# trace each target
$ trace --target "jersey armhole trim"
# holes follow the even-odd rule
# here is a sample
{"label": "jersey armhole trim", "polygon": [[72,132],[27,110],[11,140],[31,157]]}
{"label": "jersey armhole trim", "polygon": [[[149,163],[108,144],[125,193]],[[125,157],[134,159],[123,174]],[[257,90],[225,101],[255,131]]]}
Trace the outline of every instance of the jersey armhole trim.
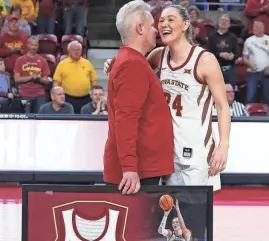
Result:
{"label": "jersey armhole trim", "polygon": [[202,85],[207,85],[203,82],[204,81],[200,79],[197,73],[198,64],[200,59],[203,53],[204,55],[204,53],[209,51],[203,50],[202,50],[197,57],[197,58],[194,65],[194,78],[198,83]]}

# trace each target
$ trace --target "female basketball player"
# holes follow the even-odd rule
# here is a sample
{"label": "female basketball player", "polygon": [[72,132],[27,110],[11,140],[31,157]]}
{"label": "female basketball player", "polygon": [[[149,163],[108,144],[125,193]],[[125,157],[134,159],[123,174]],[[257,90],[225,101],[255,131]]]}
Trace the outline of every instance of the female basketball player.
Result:
{"label": "female basketball player", "polygon": [[165,229],[167,218],[169,215],[172,209],[168,210],[170,211],[165,211],[164,214],[163,218],[159,227],[158,232],[162,235],[167,238],[167,241],[190,241],[191,239],[191,234],[190,230],[186,228],[185,223],[179,208],[178,201],[177,199],[176,201],[175,208],[177,213],[177,217],[173,218],[172,223],[172,227],[173,231],[169,230],[170,229]]}
{"label": "female basketball player", "polygon": [[[173,119],[174,139],[174,157],[175,173],[164,178],[167,185],[214,185],[215,190],[220,189],[220,178],[218,174],[225,169],[228,155],[228,147],[230,128],[230,113],[226,95],[224,80],[218,63],[214,55],[197,46],[192,45],[191,38],[191,26],[187,9],[176,5],[171,5],[163,10],[159,22],[158,29],[163,42],[167,46],[154,49],[147,57],[153,69],[161,71],[160,79],[171,113]],[[213,98],[217,110],[220,141],[216,149],[213,137],[212,128],[212,110]],[[105,64],[105,71],[109,72],[110,65],[113,61],[109,60]]]}

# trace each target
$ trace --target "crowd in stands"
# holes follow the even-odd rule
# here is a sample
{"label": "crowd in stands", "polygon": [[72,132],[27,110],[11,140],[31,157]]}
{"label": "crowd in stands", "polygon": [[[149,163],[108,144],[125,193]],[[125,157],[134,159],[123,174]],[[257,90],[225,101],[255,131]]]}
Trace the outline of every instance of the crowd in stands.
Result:
{"label": "crowd in stands", "polygon": [[[0,0],[1,33],[0,38],[0,112],[17,113],[27,112],[40,113],[66,113],[107,115],[106,100],[103,87],[96,84],[97,74],[92,64],[86,59],[88,47],[84,21],[86,12],[87,0],[64,0],[60,2],[53,0],[11,0],[9,6]],[[195,5],[195,1],[183,0],[150,0],[151,10],[157,27],[162,9],[170,4],[179,4],[188,8],[193,31],[193,43],[202,46],[215,55],[219,62],[227,88],[227,97],[230,103],[232,116],[266,115],[269,103],[269,35],[269,0],[247,0],[244,12],[249,24],[244,24],[241,20],[231,18],[227,13],[223,13],[216,24],[210,19],[202,17],[200,7]],[[157,46],[163,46],[160,36],[157,36]]]}
{"label": "crowd in stands", "polygon": [[[214,54],[219,62],[227,88],[227,97],[230,104],[232,116],[264,115],[268,112],[269,100],[269,5],[269,1],[265,0],[247,0],[244,11],[247,22],[245,25],[240,19],[234,19],[229,16],[229,12],[220,14],[217,25],[210,19],[201,16],[201,12],[199,7],[195,6],[193,1],[184,0],[178,1],[153,0],[147,1],[151,6],[155,22],[155,27],[157,27],[162,9],[168,5],[177,2],[188,9],[193,29],[193,43],[203,47]],[[158,46],[163,46],[159,35],[157,39]]]}
{"label": "crowd in stands", "polygon": [[[106,114],[106,101],[104,97],[104,91],[102,87],[96,85],[97,75],[95,69],[87,58],[87,40],[84,21],[85,19],[87,1],[83,0],[64,0],[60,2],[52,0],[11,0],[10,5],[6,5],[3,1],[0,1],[1,32],[0,39],[0,113],[37,113],[44,114],[69,113]],[[61,35],[59,27],[63,30]]]}

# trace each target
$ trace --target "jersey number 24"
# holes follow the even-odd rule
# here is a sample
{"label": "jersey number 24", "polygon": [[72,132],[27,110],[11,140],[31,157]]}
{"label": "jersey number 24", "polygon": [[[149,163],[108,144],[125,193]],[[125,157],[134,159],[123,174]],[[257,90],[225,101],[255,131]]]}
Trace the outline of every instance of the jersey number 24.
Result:
{"label": "jersey number 24", "polygon": [[[181,112],[183,108],[181,104],[181,95],[177,95],[174,100],[172,104],[172,107],[175,111],[176,109],[176,116],[182,116]],[[164,93],[168,106],[169,105],[171,100],[171,96],[170,93],[166,93],[168,92]]]}

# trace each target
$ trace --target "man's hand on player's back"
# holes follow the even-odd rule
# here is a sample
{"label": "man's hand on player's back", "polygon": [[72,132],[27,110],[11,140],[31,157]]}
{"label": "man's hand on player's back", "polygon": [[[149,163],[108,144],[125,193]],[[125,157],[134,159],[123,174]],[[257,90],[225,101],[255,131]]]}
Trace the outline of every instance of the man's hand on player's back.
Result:
{"label": "man's hand on player's back", "polygon": [[110,75],[108,74],[110,73],[116,59],[114,56],[112,59],[107,59],[105,63],[104,64],[104,72],[106,75]]}
{"label": "man's hand on player's back", "polygon": [[139,177],[137,173],[138,172],[124,172],[123,175],[123,177],[119,185],[119,190],[122,190],[122,194],[133,194],[137,193],[140,189],[141,186]]}

